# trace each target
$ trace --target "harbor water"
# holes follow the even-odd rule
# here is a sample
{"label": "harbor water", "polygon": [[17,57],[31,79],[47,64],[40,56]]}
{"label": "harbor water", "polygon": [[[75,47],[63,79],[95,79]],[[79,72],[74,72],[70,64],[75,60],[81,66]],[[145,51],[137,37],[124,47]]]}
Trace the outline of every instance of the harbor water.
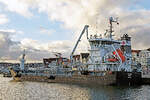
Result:
{"label": "harbor water", "polygon": [[145,85],[133,87],[127,87],[109,86],[97,86],[75,85],[61,84],[51,83],[33,82],[16,82],[10,81],[13,79],[11,78],[5,78],[1,76],[0,77],[0,100],[150,100],[150,87],[149,85]]}

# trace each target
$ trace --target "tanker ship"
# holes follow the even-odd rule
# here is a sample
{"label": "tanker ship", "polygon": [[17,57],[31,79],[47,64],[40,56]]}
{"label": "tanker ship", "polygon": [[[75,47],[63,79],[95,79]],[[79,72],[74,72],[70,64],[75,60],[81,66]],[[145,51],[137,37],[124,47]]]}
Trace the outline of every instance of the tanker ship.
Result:
{"label": "tanker ship", "polygon": [[[131,43],[131,37],[128,36],[128,34],[123,34],[123,36],[118,39],[114,39],[113,36],[113,31],[114,33],[113,27],[113,23],[119,24],[117,20],[115,18],[111,17],[109,19],[109,24],[110,24],[109,28],[106,32],[103,37],[100,35],[90,35],[89,37],[88,29],[89,25],[85,25],[85,26],[79,37],[73,50],[70,57],[70,62],[69,67],[65,68],[62,66],[54,66],[48,69],[42,68],[44,69],[38,70],[40,69],[36,70],[33,71],[24,69],[25,53],[23,55],[21,61],[20,67],[18,70],[14,68],[10,68],[11,75],[12,75],[14,80],[21,81],[35,81],[46,82],[53,83],[51,82],[58,83],[88,84],[109,85],[137,85],[141,84],[141,72],[139,71],[132,71],[132,64]],[[90,44],[89,55],[87,63],[82,64],[82,63],[76,65],[75,59],[73,57],[75,51],[84,33],[86,33],[87,40]]]}

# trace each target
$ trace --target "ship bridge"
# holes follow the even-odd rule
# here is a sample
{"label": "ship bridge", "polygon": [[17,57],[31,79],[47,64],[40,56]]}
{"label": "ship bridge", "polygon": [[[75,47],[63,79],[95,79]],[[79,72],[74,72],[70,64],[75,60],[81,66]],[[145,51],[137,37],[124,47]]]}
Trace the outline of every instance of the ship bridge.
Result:
{"label": "ship bridge", "polygon": [[99,37],[96,35],[92,36],[92,34],[88,40],[90,43],[95,43],[101,45],[106,45],[119,44],[122,42],[117,40],[112,40],[108,38],[105,38]]}
{"label": "ship bridge", "polygon": [[90,52],[89,66],[89,70],[100,71],[118,71],[122,70],[129,71],[130,69],[131,51],[130,53],[131,47],[130,40],[131,39],[127,38],[124,37],[128,35],[123,35],[120,40],[116,40],[108,38],[103,38],[99,36],[99,37],[96,35],[92,36],[92,34],[88,40],[90,45],[89,53]]}
{"label": "ship bridge", "polygon": [[[113,37],[112,33],[114,32],[112,24],[114,22],[118,24],[117,20],[111,18],[109,19],[110,23],[110,29],[106,31],[106,33],[104,34],[105,38],[101,38],[103,37],[100,35],[91,35],[88,39],[90,46],[89,53],[90,51],[89,62],[89,67],[88,65],[89,70],[96,71],[122,71],[120,70],[127,71],[131,71],[131,64],[132,60],[131,49],[131,37],[128,36],[128,34],[125,34],[118,40],[113,39]],[[110,34],[106,34],[107,32]]]}
{"label": "ship bridge", "polygon": [[85,25],[85,26],[80,35],[76,43],[76,44],[73,49],[70,57],[72,65],[72,69],[74,66],[73,67],[74,63],[73,55],[81,39],[82,35],[86,32],[87,39],[90,45],[90,49],[89,50],[90,54],[89,56],[89,60],[87,64],[88,66],[88,70],[93,71],[122,71],[120,70],[129,71],[127,72],[131,71],[131,64],[132,60],[131,49],[131,37],[130,37],[126,34],[125,34],[118,40],[113,39],[113,35],[114,36],[112,33],[114,32],[112,24],[115,23],[119,24],[117,20],[116,20],[111,17],[110,18],[109,20],[110,24],[109,30],[106,30],[106,32],[104,35],[105,39],[104,37],[103,39],[101,35],[90,35],[90,37],[89,38],[88,29],[89,25]]}

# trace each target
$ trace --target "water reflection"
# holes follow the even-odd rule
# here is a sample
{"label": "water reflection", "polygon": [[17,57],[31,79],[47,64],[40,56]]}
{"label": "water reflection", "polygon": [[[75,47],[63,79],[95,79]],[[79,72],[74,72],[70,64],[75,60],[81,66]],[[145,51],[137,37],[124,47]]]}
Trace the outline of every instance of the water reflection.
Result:
{"label": "water reflection", "polygon": [[123,87],[105,86],[96,86],[76,85],[72,85],[48,83],[29,82],[11,82],[9,81],[13,79],[0,77],[0,100],[2,99],[3,100],[150,100],[150,95],[149,97],[150,91],[150,86],[128,87]]}
{"label": "water reflection", "polygon": [[109,86],[104,86],[102,87],[103,86],[88,87],[89,89],[89,93],[91,100],[150,100],[150,86],[142,85],[144,86],[129,87],[125,87]]}

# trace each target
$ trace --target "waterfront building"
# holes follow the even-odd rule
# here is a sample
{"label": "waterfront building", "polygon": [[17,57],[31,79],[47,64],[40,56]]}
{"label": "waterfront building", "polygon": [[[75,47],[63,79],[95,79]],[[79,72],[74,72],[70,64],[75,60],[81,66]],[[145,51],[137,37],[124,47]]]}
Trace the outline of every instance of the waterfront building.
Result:
{"label": "waterfront building", "polygon": [[150,50],[148,49],[144,49],[146,50],[132,50],[132,63],[133,65],[137,64],[141,64],[141,67],[144,73],[148,73],[150,70]]}

